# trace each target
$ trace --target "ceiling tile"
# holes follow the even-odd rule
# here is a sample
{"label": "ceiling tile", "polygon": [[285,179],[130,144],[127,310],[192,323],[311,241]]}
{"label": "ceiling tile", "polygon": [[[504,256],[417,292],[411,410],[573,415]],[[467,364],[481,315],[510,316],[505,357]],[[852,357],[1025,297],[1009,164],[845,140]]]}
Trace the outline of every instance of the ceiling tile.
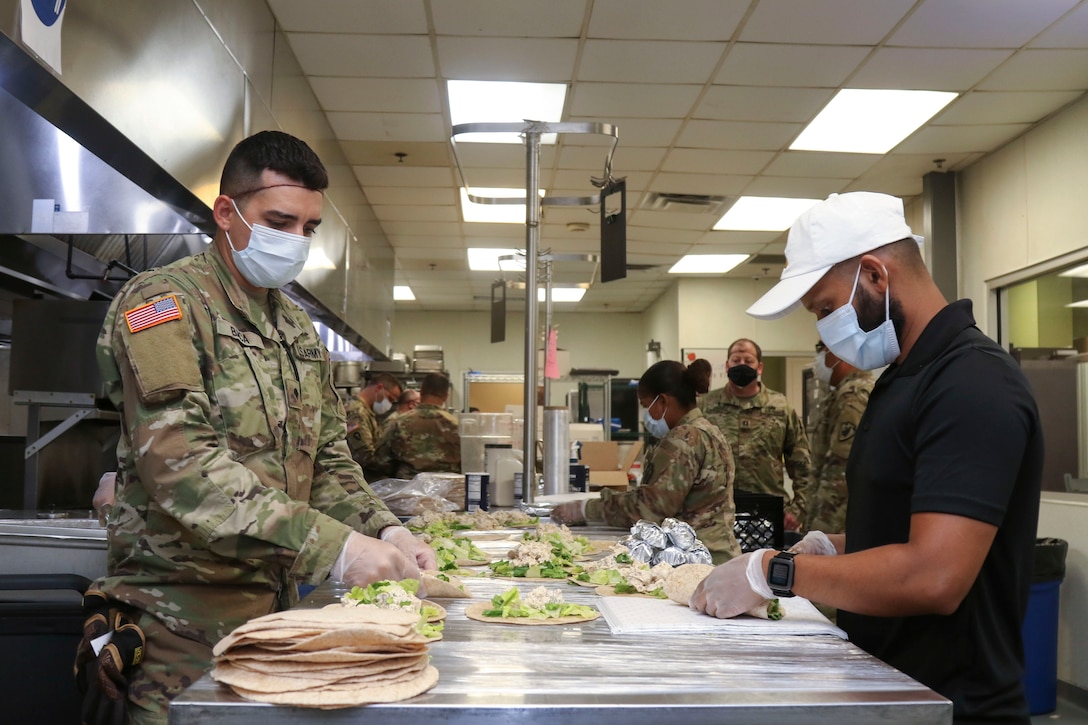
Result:
{"label": "ceiling tile", "polygon": [[784,151],[769,165],[765,172],[768,176],[798,176],[812,178],[853,178],[861,174],[879,160],[879,155],[869,154],[829,153],[805,151]]}
{"label": "ceiling tile", "polygon": [[449,79],[507,81],[512,80],[534,82],[568,82],[571,77],[578,50],[578,40],[519,38],[439,37],[436,41],[439,65],[443,76]]}
{"label": "ceiling tile", "polygon": [[615,81],[637,83],[679,83],[702,84],[709,80],[726,47],[725,43],[704,42],[700,43],[663,41],[589,40],[585,45],[578,68],[577,81]]}
{"label": "ceiling tile", "polygon": [[368,33],[380,32],[394,34],[427,34],[427,23],[423,0],[399,0],[395,3],[384,0],[323,0],[317,3],[306,3],[295,0],[267,0],[279,25],[289,32]]}
{"label": "ceiling tile", "polygon": [[882,48],[875,53],[849,82],[849,87],[854,88],[960,91],[971,88],[1010,56],[1010,51],[1002,50]]}
{"label": "ceiling tile", "polygon": [[871,49],[862,46],[792,45],[761,43],[739,43],[731,48],[722,67],[714,79],[715,84],[766,86],[791,86],[796,87],[811,86],[836,88],[842,85],[869,54]]}
{"label": "ceiling tile", "polygon": [[[354,166],[395,166],[401,168],[409,167],[430,166],[448,168],[450,164],[449,144],[441,142],[377,141],[348,140],[342,139],[340,145],[348,163]],[[397,154],[406,154],[403,158]]]}
{"label": "ceiling tile", "polygon": [[752,176],[718,174],[691,174],[659,173],[651,183],[653,191],[669,193],[722,195],[739,195],[752,180]]}
{"label": "ceiling tile", "polygon": [[1026,43],[1075,5],[1078,0],[1056,0],[1024,2],[1020,0],[931,0],[921,4],[893,34],[887,42],[892,45],[938,48],[1016,48]]}
{"label": "ceiling tile", "polygon": [[1083,49],[1031,49],[1020,51],[982,82],[978,87],[983,90],[1088,90],[1088,50]]}
{"label": "ceiling tile", "polygon": [[451,185],[454,181],[455,174],[450,167],[437,168],[427,167],[414,167],[406,165],[395,166],[353,166],[354,171],[363,187],[374,186],[407,187],[424,186],[422,187],[435,187]]}
{"label": "ceiling tile", "polygon": [[670,151],[662,167],[662,171],[676,173],[728,174],[735,175],[754,175],[760,173],[775,156],[773,151],[749,151],[686,149],[681,148]]}
{"label": "ceiling tile", "polygon": [[750,4],[749,0],[686,0],[682,3],[653,0],[594,0],[588,35],[592,38],[641,39],[654,39],[698,41],[729,40]]}
{"label": "ceiling tile", "polygon": [[781,236],[783,232],[769,231],[709,231],[698,238],[695,242],[697,246],[716,246],[728,251],[735,248],[743,252],[756,253],[769,243]]}
{"label": "ceiling tile", "polygon": [[432,80],[326,77],[311,77],[310,83],[322,109],[329,111],[420,113],[440,113],[442,109],[436,81]]}
{"label": "ceiling tile", "polygon": [[1002,146],[1023,133],[1028,129],[1028,124],[996,124],[972,126],[932,126],[921,129],[895,148],[896,153],[917,154],[945,154],[953,151],[961,153],[969,151],[987,152]]}
{"label": "ceiling tile", "polygon": [[400,234],[418,236],[448,236],[451,229],[449,222],[425,222],[403,221],[391,221],[382,223],[383,228],[390,236]]}
{"label": "ceiling tile", "polygon": [[434,2],[430,4],[436,33],[440,35],[534,37],[577,38],[580,34],[586,12],[586,0],[549,0],[545,3],[510,2],[506,0],[457,0],[457,2]]}
{"label": "ceiling tile", "polygon": [[832,98],[834,91],[830,89],[778,88],[729,86],[711,86],[693,113],[695,118],[746,121],[792,122],[807,123]]}
{"label": "ceiling tile", "polygon": [[1088,37],[1088,4],[1082,3],[1060,21],[1049,28],[1032,41],[1029,47],[1050,48],[1064,47],[1073,48],[1083,48]]}
{"label": "ceiling tile", "polygon": [[575,116],[586,116],[609,122],[617,118],[683,118],[689,115],[692,106],[702,89],[700,85],[593,83],[580,82],[575,85],[569,112]]}
{"label": "ceiling tile", "polygon": [[363,113],[334,112],[326,114],[336,136],[345,140],[426,142],[442,138],[446,133],[445,123],[441,115],[437,114]]}
{"label": "ceiling tile", "polygon": [[1082,94],[1078,91],[1060,91],[1004,92],[974,91],[959,98],[941,113],[936,121],[936,125],[950,125],[996,123],[1031,123],[1052,113],[1079,98]]}
{"label": "ceiling tile", "polygon": [[[659,166],[665,155],[664,148],[649,148],[629,147],[622,144],[618,144],[613,159],[613,171],[620,175],[632,170],[654,170]],[[566,146],[560,151],[559,164],[560,169],[584,169],[598,172],[595,176],[600,176],[603,171],[606,155],[605,149],[585,146]]]}
{"label": "ceiling tile", "polygon": [[[615,125],[618,132],[619,145],[626,147],[668,146],[681,126],[682,121],[675,119],[640,119],[617,117],[610,117],[603,120]],[[606,150],[599,137],[586,134],[568,135],[563,138],[564,145],[590,145]],[[572,122],[593,122],[601,119],[580,117],[571,117]]]}
{"label": "ceiling tile", "polygon": [[[596,194],[598,190],[591,183],[590,178],[601,174],[585,170],[559,170],[555,175],[553,184],[549,187],[558,190],[562,190],[561,195],[589,195]],[[651,172],[629,171],[616,168],[614,172],[616,176],[625,176],[627,180],[628,192],[632,189],[645,189],[653,176]],[[574,189],[574,194],[568,193]]]}
{"label": "ceiling tile", "polygon": [[458,197],[454,190],[447,187],[387,187],[379,186],[367,189],[366,194],[368,200],[373,206],[386,205],[457,205]]}
{"label": "ceiling tile", "polygon": [[373,207],[375,215],[384,223],[388,221],[412,221],[431,222],[435,221],[456,222],[460,220],[458,207],[451,205],[447,206],[427,205],[382,206],[377,205]]}
{"label": "ceiling tile", "polygon": [[791,142],[803,128],[802,124],[693,120],[687,123],[676,142],[676,147],[763,150],[777,150]]}
{"label": "ceiling tile", "polygon": [[917,0],[882,0],[874,3],[870,0],[807,0],[800,2],[793,0],[760,0],[742,30],[740,40],[750,42],[803,43],[845,45],[874,45],[880,42],[911,9]]}
{"label": "ceiling tile", "polygon": [[[676,227],[656,227],[636,225],[628,225],[628,240],[669,244],[693,244],[704,235],[703,229],[684,229]],[[712,219],[711,224],[717,219]]]}
{"label": "ceiling tile", "polygon": [[639,209],[629,211],[628,227],[655,227],[669,229],[680,229],[706,231],[717,221],[717,216],[710,214],[698,214],[683,212],[668,212]]}
{"label": "ceiling tile", "polygon": [[814,178],[791,176],[781,176],[763,175],[756,178],[744,191],[745,195],[756,196],[779,196],[793,198],[803,198],[824,199],[832,193],[841,192],[854,176],[838,177]]}
{"label": "ceiling tile", "polygon": [[[526,164],[526,151],[523,144],[503,144],[463,142],[457,142],[456,151],[457,156],[463,168],[467,170],[480,167],[507,168],[524,169]],[[543,168],[551,167],[554,163],[557,148],[553,145],[542,145],[540,151],[540,163]]]}
{"label": "ceiling tile", "polygon": [[429,41],[426,37],[403,35],[360,35],[317,33],[290,33],[288,39],[302,69],[309,76],[361,76],[383,78],[408,78],[433,77],[435,73]]}

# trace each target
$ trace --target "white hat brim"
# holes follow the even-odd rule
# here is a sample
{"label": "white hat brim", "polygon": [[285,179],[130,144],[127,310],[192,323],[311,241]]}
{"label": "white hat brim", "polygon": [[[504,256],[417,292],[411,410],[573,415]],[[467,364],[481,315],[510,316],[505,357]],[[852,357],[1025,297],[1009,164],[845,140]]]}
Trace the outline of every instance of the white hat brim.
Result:
{"label": "white hat brim", "polygon": [[782,279],[769,291],[746,310],[748,314],[758,319],[771,320],[780,318],[786,315],[794,309],[806,293],[830,270],[833,265],[791,277]]}

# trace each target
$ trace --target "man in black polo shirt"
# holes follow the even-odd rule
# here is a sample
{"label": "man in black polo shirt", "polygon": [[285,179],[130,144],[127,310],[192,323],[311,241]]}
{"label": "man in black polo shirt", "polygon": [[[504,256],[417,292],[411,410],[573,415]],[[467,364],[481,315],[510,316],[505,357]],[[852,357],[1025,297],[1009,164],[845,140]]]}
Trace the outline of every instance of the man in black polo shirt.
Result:
{"label": "man in black polo shirt", "polygon": [[787,266],[779,283],[747,311],[755,317],[774,320],[801,304],[816,316],[821,339],[836,356],[863,370],[889,366],[876,383],[854,442],[846,472],[850,503],[845,536],[808,535],[794,558],[769,550],[747,554],[715,569],[692,598],[691,606],[721,618],[738,615],[762,597],[798,595],[839,608],[838,622],[856,644],[952,700],[956,722],[1030,722],[1021,682],[1023,669],[1022,622],[1028,596],[1038,513],[1043,444],[1037,410],[1025,378],[1007,353],[975,327],[970,300],[947,303],[925,268],[916,238],[905,223],[901,199],[880,194],[857,192],[832,196],[803,214],[791,228],[786,250]]}

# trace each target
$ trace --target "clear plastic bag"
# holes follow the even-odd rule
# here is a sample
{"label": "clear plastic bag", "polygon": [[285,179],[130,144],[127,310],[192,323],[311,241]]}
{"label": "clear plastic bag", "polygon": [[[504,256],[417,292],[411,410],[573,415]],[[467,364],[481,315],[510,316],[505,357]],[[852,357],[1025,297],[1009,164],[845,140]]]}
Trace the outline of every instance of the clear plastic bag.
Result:
{"label": "clear plastic bag", "polygon": [[[399,516],[416,516],[428,511],[435,512],[455,511],[463,508],[464,488],[464,478],[462,474],[442,473],[420,473],[410,480],[389,478],[370,483],[371,488],[393,513]],[[456,502],[459,495],[460,503]]]}

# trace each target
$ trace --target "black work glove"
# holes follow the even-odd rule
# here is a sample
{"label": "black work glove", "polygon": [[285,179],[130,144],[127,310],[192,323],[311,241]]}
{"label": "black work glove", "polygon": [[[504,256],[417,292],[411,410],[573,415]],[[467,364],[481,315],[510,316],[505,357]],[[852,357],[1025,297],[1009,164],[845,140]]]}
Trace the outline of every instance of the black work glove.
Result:
{"label": "black work glove", "polygon": [[[87,616],[84,623],[84,636],[77,649],[75,672],[77,683],[84,695],[81,718],[83,725],[124,725],[126,709],[128,682],[127,673],[142,661],[146,642],[144,634],[130,615],[110,603],[103,593],[90,589],[84,597],[84,611]],[[89,641],[112,631],[111,638],[96,657]]]}

